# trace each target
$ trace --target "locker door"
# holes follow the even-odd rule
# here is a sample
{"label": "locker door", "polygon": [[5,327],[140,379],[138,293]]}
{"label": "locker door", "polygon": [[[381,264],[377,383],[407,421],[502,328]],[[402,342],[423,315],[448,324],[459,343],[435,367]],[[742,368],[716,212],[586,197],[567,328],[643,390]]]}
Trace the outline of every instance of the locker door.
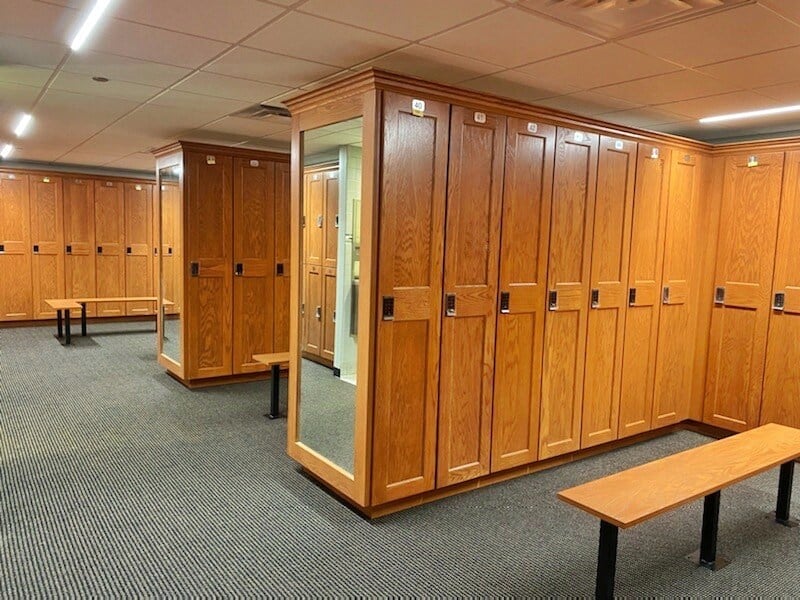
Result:
{"label": "locker door", "polygon": [[164,287],[163,298],[173,303],[173,304],[164,308],[166,314],[180,314],[182,298],[182,262],[180,258],[180,238],[182,232],[180,214],[180,191],[177,184],[162,184],[162,201],[164,205],[163,211],[155,211],[161,213],[161,240],[156,245],[160,254],[160,266],[163,272],[162,283]]}
{"label": "locker door", "polygon": [[379,311],[376,338],[375,396],[373,441],[372,503],[379,504],[434,489],[435,483],[443,259],[449,122],[449,105],[426,100],[423,115],[415,116],[412,112],[413,97],[383,92],[383,132],[379,206],[378,283]]}
{"label": "locker door", "polygon": [[[94,182],[90,180],[65,178],[63,182],[64,214],[65,270],[65,293],[68,298],[96,297],[95,272],[95,226],[94,203]],[[89,304],[86,308],[86,314],[91,317],[97,315],[97,304]]]}
{"label": "locker door", "polygon": [[581,447],[588,447],[617,439],[626,307],[628,300],[628,271],[637,151],[636,143],[600,136],[594,226],[592,241],[590,309],[588,316],[581,437]]}
{"label": "locker door", "polygon": [[547,262],[556,127],[509,117],[505,157],[502,234],[500,249],[500,313],[497,320],[497,337],[495,357],[495,379],[492,434],[492,470],[496,471],[535,461],[538,455],[539,423]]}
{"label": "locker door", "polygon": [[598,136],[558,127],[552,204],[548,276],[548,312],[545,318],[545,330],[539,458],[543,459],[579,449],[583,393],[592,240],[597,171]]}
{"label": "locker door", "polygon": [[30,176],[31,217],[31,243],[33,248],[32,265],[33,287],[33,306],[34,318],[39,319],[56,318],[56,312],[43,301],[47,299],[63,298],[65,294],[64,281],[64,233],[62,187],[62,178]]}
{"label": "locker door", "polygon": [[660,283],[662,271],[670,153],[669,149],[640,143],[638,152],[629,267],[627,306],[625,324],[618,437],[621,438],[648,431],[651,426],[660,301]]}
{"label": "locker door", "polygon": [[736,431],[742,431],[758,425],[759,420],[773,277],[784,158],[783,153],[766,153],[757,155],[757,166],[746,156],[733,156],[726,159],[715,283],[715,305],[712,315],[709,349],[709,360],[704,407],[704,422]]}
{"label": "locker door", "polygon": [[[110,181],[95,181],[95,219],[96,253],[96,297],[122,297],[125,293],[125,247],[124,236],[125,220],[123,183]],[[125,303],[97,303],[98,316],[117,316],[125,314]]]}
{"label": "locker door", "polygon": [[290,259],[290,239],[291,235],[290,218],[290,167],[288,163],[279,162],[275,164],[275,214],[274,218],[275,264],[273,326],[274,352],[282,352],[289,350]]}
{"label": "locker door", "polygon": [[667,205],[663,266],[661,281],[659,317],[656,357],[656,369],[653,398],[652,428],[667,426],[688,419],[692,385],[696,320],[693,300],[696,283],[693,274],[693,258],[691,250],[694,246],[694,231],[697,220],[703,163],[700,157],[677,150],[672,150]]}
{"label": "locker door", "polygon": [[28,320],[33,318],[33,287],[32,280],[29,181],[28,175],[21,175],[5,173],[0,175],[0,320]]}
{"label": "locker door", "polygon": [[322,266],[324,247],[325,199],[325,172],[314,172],[306,174],[305,179],[304,212],[304,256],[306,264]]}
{"label": "locker door", "polygon": [[235,274],[233,284],[233,373],[244,373],[267,370],[264,366],[252,360],[254,354],[273,352],[273,271],[275,246],[272,233],[274,229],[274,180],[275,174],[274,163],[267,161],[253,161],[237,158],[234,162],[233,232]]}
{"label": "locker door", "polygon": [[800,234],[800,151],[786,153],[776,255],[772,303],[766,357],[760,423],[764,424],[773,422],[800,428],[800,379],[797,375],[797,366],[800,362],[800,253],[797,248]]}
{"label": "locker door", "polygon": [[150,186],[151,204],[150,212],[152,217],[151,222],[151,228],[152,236],[150,252],[152,260],[152,284],[153,295],[160,298],[160,293],[159,289],[160,283],[160,274],[159,270],[161,267],[160,263],[159,248],[160,243],[159,238],[160,226],[160,210],[158,189],[154,186]]}
{"label": "locker door", "polygon": [[[154,296],[153,286],[152,229],[152,185],[127,183],[124,186],[124,202],[125,276],[125,291],[124,296]],[[154,314],[154,302],[128,302],[126,306],[126,315]]]}
{"label": "locker door", "polygon": [[186,169],[185,178],[187,234],[184,256],[191,269],[184,301],[186,305],[186,328],[188,334],[187,370],[189,379],[232,375],[232,289],[233,267],[232,224],[232,170],[233,164],[230,156],[187,153],[185,157]]}
{"label": "locker door", "polygon": [[506,121],[504,117],[476,112],[462,107],[453,107],[451,112],[444,275],[445,315],[442,327],[437,478],[437,487],[442,487],[487,474],[490,469],[490,453],[498,272]]}
{"label": "locker door", "polygon": [[324,202],[324,247],[323,266],[327,268],[331,268],[335,269],[337,264],[338,240],[339,185],[339,173],[336,169],[335,171],[326,172],[324,178],[325,187]]}
{"label": "locker door", "polygon": [[323,340],[323,292],[324,288],[322,268],[315,265],[305,265],[305,280],[303,288],[304,298],[302,310],[304,325],[304,337],[303,352],[320,357]]}
{"label": "locker door", "polygon": [[323,309],[322,313],[323,321],[320,353],[321,357],[332,362],[334,358],[334,351],[336,307],[336,268],[323,268]]}

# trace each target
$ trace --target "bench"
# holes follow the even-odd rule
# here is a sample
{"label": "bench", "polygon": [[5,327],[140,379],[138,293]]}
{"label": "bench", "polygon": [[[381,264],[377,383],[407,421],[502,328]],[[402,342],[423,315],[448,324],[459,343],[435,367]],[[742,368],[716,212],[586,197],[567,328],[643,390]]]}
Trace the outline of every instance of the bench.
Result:
{"label": "bench", "polygon": [[46,299],[44,302],[57,312],[57,332],[56,337],[60,339],[65,336],[62,327],[62,314],[64,312],[66,329],[66,334],[65,345],[71,344],[71,327],[70,320],[71,316],[70,311],[82,309],[82,305],[75,300],[69,299]]}
{"label": "bench", "polygon": [[[90,303],[111,302],[146,302],[148,301],[157,302],[159,298],[151,296],[136,296],[134,297],[103,297],[60,299],[44,300],[52,308],[57,311],[57,320],[58,338],[62,338],[62,310],[65,311],[66,319],[66,336],[65,345],[71,344],[70,325],[70,310],[77,309],[81,309],[81,336],[87,336],[86,304]],[[172,303],[166,300],[163,305],[171,305]]]}
{"label": "bench", "polygon": [[794,525],[789,514],[795,458],[800,457],[800,430],[776,424],[769,424],[559,492],[560,499],[601,519],[598,555],[596,591],[597,598],[612,598],[614,594],[618,528],[627,529],[699,498],[705,498],[698,565],[714,570],[724,566],[723,559],[716,556],[717,535],[721,489],[781,465],[775,519],[778,523],[789,526]]}
{"label": "bench", "polygon": [[272,419],[280,418],[279,407],[279,389],[280,367],[286,365],[288,368],[290,355],[288,351],[279,353],[261,354],[253,355],[253,360],[271,368],[271,396],[269,413],[265,415]]}

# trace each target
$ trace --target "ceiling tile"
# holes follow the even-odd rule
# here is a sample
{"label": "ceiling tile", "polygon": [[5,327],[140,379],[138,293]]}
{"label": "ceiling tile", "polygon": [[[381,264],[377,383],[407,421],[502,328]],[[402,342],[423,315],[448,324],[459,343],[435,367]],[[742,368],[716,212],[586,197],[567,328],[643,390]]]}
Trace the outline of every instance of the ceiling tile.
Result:
{"label": "ceiling tile", "polygon": [[617,124],[640,128],[650,129],[665,124],[686,121],[686,117],[660,109],[645,107],[611,112],[596,115],[602,120]]}
{"label": "ceiling tile", "polygon": [[91,76],[62,71],[57,74],[49,89],[67,91],[101,97],[118,98],[139,102],[143,102],[160,92],[162,88],[116,80],[103,83],[94,81]]}
{"label": "ceiling tile", "polygon": [[167,64],[192,68],[198,67],[229,48],[229,44],[115,19],[111,19],[100,30],[90,44],[91,48],[98,51]]}
{"label": "ceiling tile", "polygon": [[290,88],[245,79],[236,78],[208,72],[196,72],[174,87],[183,91],[219,97],[245,101],[251,103],[257,103],[280,94],[287,92]]}
{"label": "ceiling tile", "polygon": [[248,46],[277,53],[341,67],[346,67],[360,63],[397,48],[408,43],[402,40],[308,15],[293,12],[273,23],[243,43]]}
{"label": "ceiling tile", "polygon": [[221,74],[290,87],[298,87],[320,78],[333,74],[337,69],[326,65],[283,56],[248,48],[236,48],[205,68],[204,70]]}
{"label": "ceiling tile", "polygon": [[2,0],[2,13],[3,17],[0,21],[0,33],[64,44],[69,42],[79,26],[80,13],[75,10],[46,3],[29,0]]}
{"label": "ceiling tile", "polygon": [[250,139],[248,136],[239,135],[221,132],[211,131],[204,129],[199,129],[181,133],[181,140],[207,144],[211,144],[227,146],[232,146],[240,144]]}
{"label": "ceiling tile", "polygon": [[499,66],[428,47],[417,45],[412,45],[396,51],[362,66],[363,67],[377,67],[443,83],[454,83],[495,72],[501,69]]}
{"label": "ceiling tile", "polygon": [[138,109],[123,119],[117,124],[126,130],[136,132],[140,135],[157,137],[175,140],[183,132],[196,129],[219,118],[218,114],[196,111],[190,111],[180,108],[147,104]]}
{"label": "ceiling tile", "polygon": [[713,63],[795,45],[800,41],[800,28],[766,8],[757,4],[748,4],[672,26],[624,39],[620,43],[647,53],[691,67]]}
{"label": "ceiling tile", "polygon": [[190,69],[98,52],[73,53],[63,67],[64,71],[92,76],[103,76],[113,80],[118,80],[160,87],[168,87],[183,77],[191,73]]}
{"label": "ceiling tile", "polygon": [[136,153],[111,162],[106,166],[124,169],[155,172],[155,158],[152,154]]}
{"label": "ceiling tile", "polygon": [[7,35],[0,35],[0,64],[7,65],[28,65],[52,69],[59,65],[68,51],[68,46],[58,43],[37,40]]}
{"label": "ceiling tile", "polygon": [[334,20],[410,40],[420,39],[488,13],[503,6],[500,2],[493,0],[408,0],[394,3],[391,10],[387,10],[385,4],[371,0],[343,0],[336,2],[329,0],[310,0],[301,5],[300,10]]}
{"label": "ceiling tile", "polygon": [[536,15],[513,8],[507,8],[426,40],[423,44],[507,67],[513,67],[548,58],[601,43],[601,40]]}
{"label": "ceiling tile", "polygon": [[737,90],[735,86],[726,83],[693,71],[684,70],[673,73],[646,78],[596,89],[595,91],[625,100],[641,104],[661,104],[705,96],[730,92]]}
{"label": "ceiling tile", "polygon": [[591,116],[615,110],[620,110],[633,108],[639,106],[635,103],[629,102],[616,98],[593,92],[577,92],[577,93],[544,99],[536,102],[538,105],[557,109],[580,115]]}
{"label": "ceiling tile", "polygon": [[282,119],[264,118],[266,119],[252,119],[237,117],[226,117],[218,121],[204,127],[202,131],[211,131],[247,137],[262,137],[274,133],[285,131],[289,125]]}
{"label": "ceiling tile", "polygon": [[707,66],[702,68],[703,72],[741,87],[754,88],[800,80],[800,47],[785,49]]}
{"label": "ceiling tile", "polygon": [[119,123],[111,126],[96,134],[75,149],[80,151],[99,153],[113,153],[119,151],[128,154],[135,152],[148,152],[152,149],[166,145],[173,140],[157,136],[148,136],[132,130]]}
{"label": "ceiling tile", "polygon": [[579,91],[578,88],[567,85],[551,85],[549,81],[543,80],[518,71],[510,70],[474,79],[464,82],[460,86],[479,91],[526,102],[533,102],[541,99]]}
{"label": "ceiling tile", "polygon": [[58,162],[64,164],[97,166],[104,165],[112,161],[123,157],[125,154],[120,152],[112,153],[95,153],[82,151],[78,149],[69,152],[57,158]]}
{"label": "ceiling tile", "polygon": [[[40,88],[13,83],[5,82],[0,82],[0,140],[2,140],[16,125],[22,113],[29,111],[33,103],[40,92]],[[35,125],[32,123],[31,128]]]}
{"label": "ceiling tile", "polygon": [[660,105],[660,108],[689,117],[698,119],[703,117],[768,108],[776,106],[777,102],[774,100],[749,91],[740,91],[731,93],[711,96]]}
{"label": "ceiling tile", "polygon": [[678,66],[613,43],[607,43],[518,68],[518,70],[531,74],[554,85],[567,85],[582,89],[588,89],[680,70]]}
{"label": "ceiling tile", "polygon": [[169,90],[150,101],[150,104],[177,108],[189,111],[199,110],[205,113],[211,113],[221,116],[243,109],[251,105],[251,103],[238,100],[228,99],[208,96],[175,90]]}
{"label": "ceiling tile", "polygon": [[286,9],[256,0],[226,0],[222,2],[199,2],[195,0],[171,0],[167,1],[149,0],[129,2],[120,2],[115,6],[114,15],[118,18],[207,38],[229,42],[236,42],[282,13]]}
{"label": "ceiling tile", "polygon": [[772,10],[796,23],[800,24],[800,3],[795,1],[779,0],[759,0],[761,4],[765,5]]}
{"label": "ceiling tile", "polygon": [[36,87],[41,87],[48,81],[54,70],[42,68],[19,65],[0,65],[0,82],[10,83],[14,83]]}
{"label": "ceiling tile", "polygon": [[785,104],[800,104],[800,80],[795,82],[776,85],[756,89],[755,91],[762,95],[779,101]]}

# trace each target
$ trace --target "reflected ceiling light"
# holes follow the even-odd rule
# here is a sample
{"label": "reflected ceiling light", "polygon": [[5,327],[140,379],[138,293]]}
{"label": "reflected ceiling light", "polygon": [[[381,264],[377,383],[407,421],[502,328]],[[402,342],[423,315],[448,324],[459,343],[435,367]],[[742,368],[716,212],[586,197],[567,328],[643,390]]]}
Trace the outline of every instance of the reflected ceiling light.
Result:
{"label": "reflected ceiling light", "polygon": [[110,3],[110,0],[96,0],[95,4],[74,38],[71,43],[70,46],[73,51],[79,50],[83,45],[92,29],[94,28],[101,16]]}
{"label": "reflected ceiling light", "polygon": [[24,133],[30,123],[32,119],[32,115],[25,113],[21,118],[14,130],[14,132],[17,137],[21,137]]}
{"label": "reflected ceiling light", "polygon": [[736,113],[707,117],[699,119],[699,123],[714,123],[742,119],[753,118],[788,113],[800,111],[800,104],[780,107]]}
{"label": "reflected ceiling light", "polygon": [[14,148],[13,145],[9,144],[5,144],[0,152],[0,158],[4,159],[8,157],[12,152]]}

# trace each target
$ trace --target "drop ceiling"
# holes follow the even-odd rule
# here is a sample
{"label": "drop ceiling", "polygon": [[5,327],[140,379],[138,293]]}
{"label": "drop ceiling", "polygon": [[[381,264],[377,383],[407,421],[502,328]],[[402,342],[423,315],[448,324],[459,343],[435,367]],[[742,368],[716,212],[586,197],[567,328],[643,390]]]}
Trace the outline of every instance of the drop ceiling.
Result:
{"label": "drop ceiling", "polygon": [[[256,103],[280,104],[282,99],[342,75],[373,66],[623,124],[713,141],[800,131],[800,118],[791,115],[707,126],[696,122],[702,116],[800,103],[800,2],[791,0],[405,0],[401,2],[349,0],[115,0],[80,52],[70,52],[68,45],[93,0],[0,0],[0,141],[16,144],[12,160],[71,164],[118,169],[153,170],[152,149],[179,139],[288,151],[291,121],[277,115],[254,121],[233,115]],[[35,119],[23,139],[13,139],[13,127],[23,112],[31,112]]]}

